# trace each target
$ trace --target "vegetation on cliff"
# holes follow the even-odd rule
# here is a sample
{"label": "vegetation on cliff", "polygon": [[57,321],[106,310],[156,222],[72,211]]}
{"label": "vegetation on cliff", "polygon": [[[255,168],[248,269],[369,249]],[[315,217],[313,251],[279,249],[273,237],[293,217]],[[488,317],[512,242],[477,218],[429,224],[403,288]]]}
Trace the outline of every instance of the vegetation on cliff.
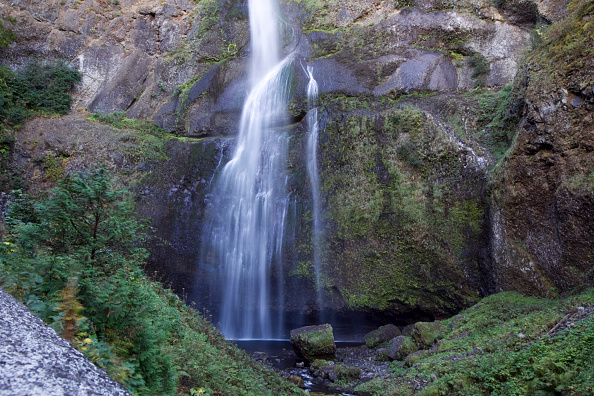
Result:
{"label": "vegetation on cliff", "polygon": [[13,126],[18,124],[36,114],[63,115],[69,111],[73,100],[69,92],[81,79],[81,73],[68,67],[64,63],[48,64],[42,64],[35,62],[31,62],[21,71],[14,71],[6,67],[0,66],[0,129],[4,129],[6,124]]}
{"label": "vegetation on cliff", "polygon": [[515,104],[508,109],[509,115],[519,121],[507,133],[512,144],[489,179],[491,198],[492,258],[490,273],[496,290],[516,290],[523,293],[550,296],[585,284],[592,285],[594,270],[594,247],[591,236],[594,229],[594,153],[592,112],[594,108],[594,58],[591,51],[594,47],[593,2],[585,0],[575,0],[569,5],[565,19],[541,31],[538,44],[527,57],[516,77],[511,95]]}
{"label": "vegetation on cliff", "polygon": [[[474,291],[479,281],[478,253],[484,230],[485,205],[482,200],[480,159],[452,133],[440,128],[439,121],[410,102],[391,102],[384,104],[362,98],[329,98],[325,104],[327,111],[324,116],[320,150],[322,190],[327,198],[326,233],[328,240],[324,246],[322,279],[324,288],[338,290],[350,308],[382,310],[386,312],[444,316],[471,304],[479,295]],[[469,143],[473,137],[463,138]],[[305,268],[297,273],[308,273]]]}
{"label": "vegetation on cliff", "polygon": [[136,219],[124,191],[112,189],[110,176],[101,168],[67,177],[38,200],[17,191],[6,218],[7,234],[0,246],[0,285],[20,300],[73,344],[89,359],[137,394],[158,395],[181,393],[250,395],[255,394],[295,394],[299,391],[225,341],[206,319],[184,304],[181,299],[158,283],[147,278],[142,269],[146,256],[147,228],[144,221]]}

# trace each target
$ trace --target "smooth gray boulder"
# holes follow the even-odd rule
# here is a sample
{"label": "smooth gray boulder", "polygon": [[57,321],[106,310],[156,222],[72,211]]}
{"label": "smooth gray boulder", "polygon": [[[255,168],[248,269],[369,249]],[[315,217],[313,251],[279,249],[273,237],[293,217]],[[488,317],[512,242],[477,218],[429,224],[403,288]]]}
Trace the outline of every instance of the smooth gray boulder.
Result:
{"label": "smooth gray boulder", "polygon": [[74,396],[99,395],[130,395],[121,384],[116,382],[87,360],[65,340],[58,336],[54,330],[49,327],[19,302],[0,288],[0,395],[25,395],[29,396],[38,395],[70,395]]}

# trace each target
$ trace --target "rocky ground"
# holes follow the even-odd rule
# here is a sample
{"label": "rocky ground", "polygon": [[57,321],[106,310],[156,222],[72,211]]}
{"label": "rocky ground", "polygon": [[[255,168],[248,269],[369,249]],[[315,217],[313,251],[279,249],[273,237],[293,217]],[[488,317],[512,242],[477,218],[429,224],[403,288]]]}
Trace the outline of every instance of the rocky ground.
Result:
{"label": "rocky ground", "polygon": [[[275,357],[258,351],[252,356],[273,368],[284,377],[315,394],[375,395],[458,394],[463,394],[467,391],[476,394],[497,390],[507,394],[507,390],[525,388],[530,395],[531,389],[558,389],[574,395],[586,394],[593,389],[589,365],[594,334],[594,296],[591,290],[578,295],[559,299],[545,299],[520,296],[514,293],[503,293],[492,296],[451,318],[440,322],[418,322],[397,331],[403,334],[387,341],[375,340],[369,347],[365,345],[338,347],[333,358],[315,359],[308,363],[300,362],[294,351],[285,349]],[[549,369],[550,362],[565,362]],[[515,372],[517,366],[521,367],[522,372]]]}

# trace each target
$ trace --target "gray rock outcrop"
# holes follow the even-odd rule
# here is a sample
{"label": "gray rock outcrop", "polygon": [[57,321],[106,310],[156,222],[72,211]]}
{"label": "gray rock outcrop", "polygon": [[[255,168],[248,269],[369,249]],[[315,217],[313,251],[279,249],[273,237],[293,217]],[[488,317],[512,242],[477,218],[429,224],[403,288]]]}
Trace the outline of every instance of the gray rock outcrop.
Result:
{"label": "gray rock outcrop", "polygon": [[2,289],[0,289],[0,357],[0,395],[19,395],[23,396],[34,395],[129,395],[122,385],[116,382],[87,360],[66,341],[60,337],[25,307]]}

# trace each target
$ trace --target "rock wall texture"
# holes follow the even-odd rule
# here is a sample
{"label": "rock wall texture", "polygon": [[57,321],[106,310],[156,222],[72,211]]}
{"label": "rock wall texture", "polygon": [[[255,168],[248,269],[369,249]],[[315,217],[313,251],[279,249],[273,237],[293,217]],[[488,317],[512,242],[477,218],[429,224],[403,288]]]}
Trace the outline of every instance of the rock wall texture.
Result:
{"label": "rock wall texture", "polygon": [[517,110],[520,122],[513,145],[498,169],[492,175],[491,237],[493,258],[492,281],[495,290],[520,290],[524,292],[545,295],[567,290],[593,281],[594,247],[591,238],[594,227],[594,126],[593,122],[594,100],[594,58],[589,50],[594,44],[594,30],[591,25],[593,6],[591,2],[574,2],[566,19],[549,32],[544,42],[528,59],[515,81],[514,90],[522,98],[521,105]]}
{"label": "rock wall texture", "polygon": [[104,372],[88,361],[77,351],[19,302],[3,290],[0,289],[0,353],[0,395],[98,395],[130,395],[121,384],[115,382]]}
{"label": "rock wall texture", "polygon": [[[592,60],[591,7],[585,2],[509,0],[498,1],[436,0],[360,0],[348,1],[282,0],[281,5],[283,53],[294,53],[290,123],[278,131],[292,136],[288,171],[295,212],[287,234],[285,301],[270,300],[273,305],[304,316],[321,309],[316,306],[312,266],[311,197],[304,158],[307,75],[303,67],[310,66],[320,87],[319,123],[323,127],[318,141],[326,235],[322,260],[326,308],[428,320],[452,314],[479,297],[503,289],[546,295],[569,289],[592,279],[593,247],[588,237],[592,231]],[[0,2],[0,14],[15,17],[16,42],[0,52],[0,63],[18,68],[31,58],[62,59],[83,72],[83,81],[76,93],[77,107],[101,112],[126,111],[129,118],[149,118],[174,135],[162,136],[163,145],[147,154],[144,135],[90,122],[75,114],[60,120],[34,120],[19,133],[17,164],[35,191],[50,186],[56,158],[65,174],[98,161],[108,164],[135,193],[140,215],[151,217],[164,243],[155,245],[149,268],[213,308],[207,281],[211,268],[198,268],[201,225],[210,206],[209,191],[214,175],[230,153],[246,91],[246,66],[250,51],[246,1],[233,0],[99,1],[32,1]],[[543,36],[540,27],[556,22]]]}

